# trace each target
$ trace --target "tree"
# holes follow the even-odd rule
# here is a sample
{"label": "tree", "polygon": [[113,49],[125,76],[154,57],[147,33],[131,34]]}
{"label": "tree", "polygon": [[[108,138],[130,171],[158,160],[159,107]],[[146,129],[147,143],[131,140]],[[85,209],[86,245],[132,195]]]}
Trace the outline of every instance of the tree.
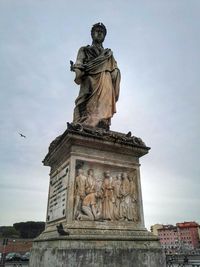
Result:
{"label": "tree", "polygon": [[18,238],[20,235],[18,231],[12,226],[1,226],[0,229],[0,237],[3,238]]}
{"label": "tree", "polygon": [[16,223],[13,225],[15,229],[19,232],[21,238],[34,238],[41,234],[44,230],[45,228],[45,224],[44,222],[40,222],[28,221],[29,222],[24,222]]}

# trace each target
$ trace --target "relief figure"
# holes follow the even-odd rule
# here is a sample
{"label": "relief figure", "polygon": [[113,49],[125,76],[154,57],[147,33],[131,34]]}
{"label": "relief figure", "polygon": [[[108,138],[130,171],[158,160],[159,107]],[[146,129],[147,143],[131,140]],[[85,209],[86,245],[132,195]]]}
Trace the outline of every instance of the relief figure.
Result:
{"label": "relief figure", "polygon": [[120,192],[122,199],[121,197],[120,210],[120,216],[121,220],[130,220],[128,221],[134,220],[134,207],[131,195],[130,194],[130,184],[127,173],[125,172],[123,173],[122,174],[122,180],[121,185]]}
{"label": "relief figure", "polygon": [[137,194],[137,184],[136,182],[137,174],[135,169],[134,176],[130,176],[129,178],[130,186],[130,193],[132,200],[132,204],[131,202],[133,209],[134,217],[133,219],[135,222],[138,221],[139,217],[138,219],[138,210],[137,197],[138,199]]}
{"label": "relief figure", "polygon": [[116,219],[119,219],[120,217],[120,208],[121,196],[120,192],[121,184],[121,174],[117,174],[117,175],[114,181],[114,190],[115,206],[115,213]]}
{"label": "relief figure", "polygon": [[104,174],[104,178],[102,186],[103,193],[102,210],[103,219],[106,220],[111,220],[111,221],[115,220],[116,216],[115,211],[115,204],[114,187],[114,183],[113,179],[110,175],[110,172],[108,171],[107,170]]}
{"label": "relief figure", "polygon": [[75,195],[74,212],[74,218],[76,219],[81,210],[82,204],[82,202],[86,195],[86,179],[87,179],[84,175],[83,169],[79,168],[81,169],[78,169],[76,178],[75,179]]}
{"label": "relief figure", "polygon": [[97,178],[96,181],[96,186],[97,200],[96,198],[97,203],[97,207],[98,211],[102,214],[102,199],[103,195],[102,186],[102,178]]}
{"label": "relief figure", "polygon": [[77,218],[79,220],[97,220],[100,218],[101,214],[97,207],[96,202],[96,198],[98,198],[98,195],[96,191],[96,182],[93,169],[89,169],[88,171],[88,175],[86,179],[85,187],[85,191],[86,195],[83,200],[82,202],[81,209],[80,207],[81,211],[78,215]]}
{"label": "relief figure", "polygon": [[78,220],[86,220],[84,221],[93,220],[91,221],[100,219],[101,215],[97,208],[96,201],[96,193],[89,193],[84,199],[82,203],[82,205],[81,209],[82,213],[79,213],[79,215],[77,217]]}

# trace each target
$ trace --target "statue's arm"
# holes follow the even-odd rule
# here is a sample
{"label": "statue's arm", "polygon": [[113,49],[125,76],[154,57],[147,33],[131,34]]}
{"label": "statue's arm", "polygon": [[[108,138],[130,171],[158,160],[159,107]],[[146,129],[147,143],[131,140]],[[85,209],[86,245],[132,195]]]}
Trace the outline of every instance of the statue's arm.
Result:
{"label": "statue's arm", "polygon": [[75,72],[75,80],[74,80],[77,84],[81,84],[82,78],[84,75],[85,74],[84,69],[84,62],[83,64],[85,57],[84,47],[81,47],[78,52],[77,58],[75,64],[74,63],[73,68]]}

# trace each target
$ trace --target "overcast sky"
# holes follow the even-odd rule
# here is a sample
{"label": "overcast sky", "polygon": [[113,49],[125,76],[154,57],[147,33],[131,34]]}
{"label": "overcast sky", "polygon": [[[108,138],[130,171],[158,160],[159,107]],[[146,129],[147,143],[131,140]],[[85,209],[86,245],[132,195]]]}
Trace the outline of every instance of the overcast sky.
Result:
{"label": "overcast sky", "polygon": [[[111,129],[125,133],[129,131],[141,138],[151,149],[149,154],[141,158],[141,175],[144,210],[146,226],[157,223],[165,224],[186,221],[200,221],[200,184],[199,179],[200,167],[199,160],[200,138],[200,92],[199,88],[200,80],[200,39],[199,28],[200,0],[103,0],[99,1],[89,0],[56,0],[0,0],[0,26],[1,30],[0,53],[0,170],[0,225],[11,225],[16,222],[31,220],[45,220],[48,193],[49,175],[49,168],[42,165],[42,161],[48,150],[49,143],[66,129],[66,121],[72,122],[74,102],[80,88],[74,83],[74,73],[69,72],[69,60],[75,60],[77,51],[80,47],[91,43],[90,28],[94,23],[103,22],[107,28],[107,36],[103,46],[112,49],[122,75],[120,98],[117,105],[117,112],[112,121]],[[23,133],[27,138],[19,137],[19,132]]]}

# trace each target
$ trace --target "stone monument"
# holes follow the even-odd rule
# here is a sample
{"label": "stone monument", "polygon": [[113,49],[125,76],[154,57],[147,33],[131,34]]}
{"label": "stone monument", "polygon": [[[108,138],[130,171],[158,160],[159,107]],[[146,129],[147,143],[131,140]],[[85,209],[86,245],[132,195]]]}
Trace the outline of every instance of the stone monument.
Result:
{"label": "stone monument", "polygon": [[111,50],[103,48],[103,42],[107,32],[106,27],[101,23],[97,23],[92,27],[91,34],[93,40],[92,45],[84,46],[79,49],[75,65],[71,60],[71,71],[75,71],[75,81],[80,87],[80,91],[75,103],[73,123],[67,123],[67,130],[50,144],[49,151],[43,162],[45,166],[50,166],[50,178],[46,225],[45,231],[34,241],[30,261],[30,267],[74,267],[78,266],[85,267],[109,267],[124,266],[147,267],[160,267],[165,266],[165,259],[158,238],[146,230],[144,222],[140,176],[140,167],[139,158],[148,153],[149,149],[140,138],[132,136],[131,132],[125,134],[110,130],[111,119],[115,112],[120,89],[120,72]]}

